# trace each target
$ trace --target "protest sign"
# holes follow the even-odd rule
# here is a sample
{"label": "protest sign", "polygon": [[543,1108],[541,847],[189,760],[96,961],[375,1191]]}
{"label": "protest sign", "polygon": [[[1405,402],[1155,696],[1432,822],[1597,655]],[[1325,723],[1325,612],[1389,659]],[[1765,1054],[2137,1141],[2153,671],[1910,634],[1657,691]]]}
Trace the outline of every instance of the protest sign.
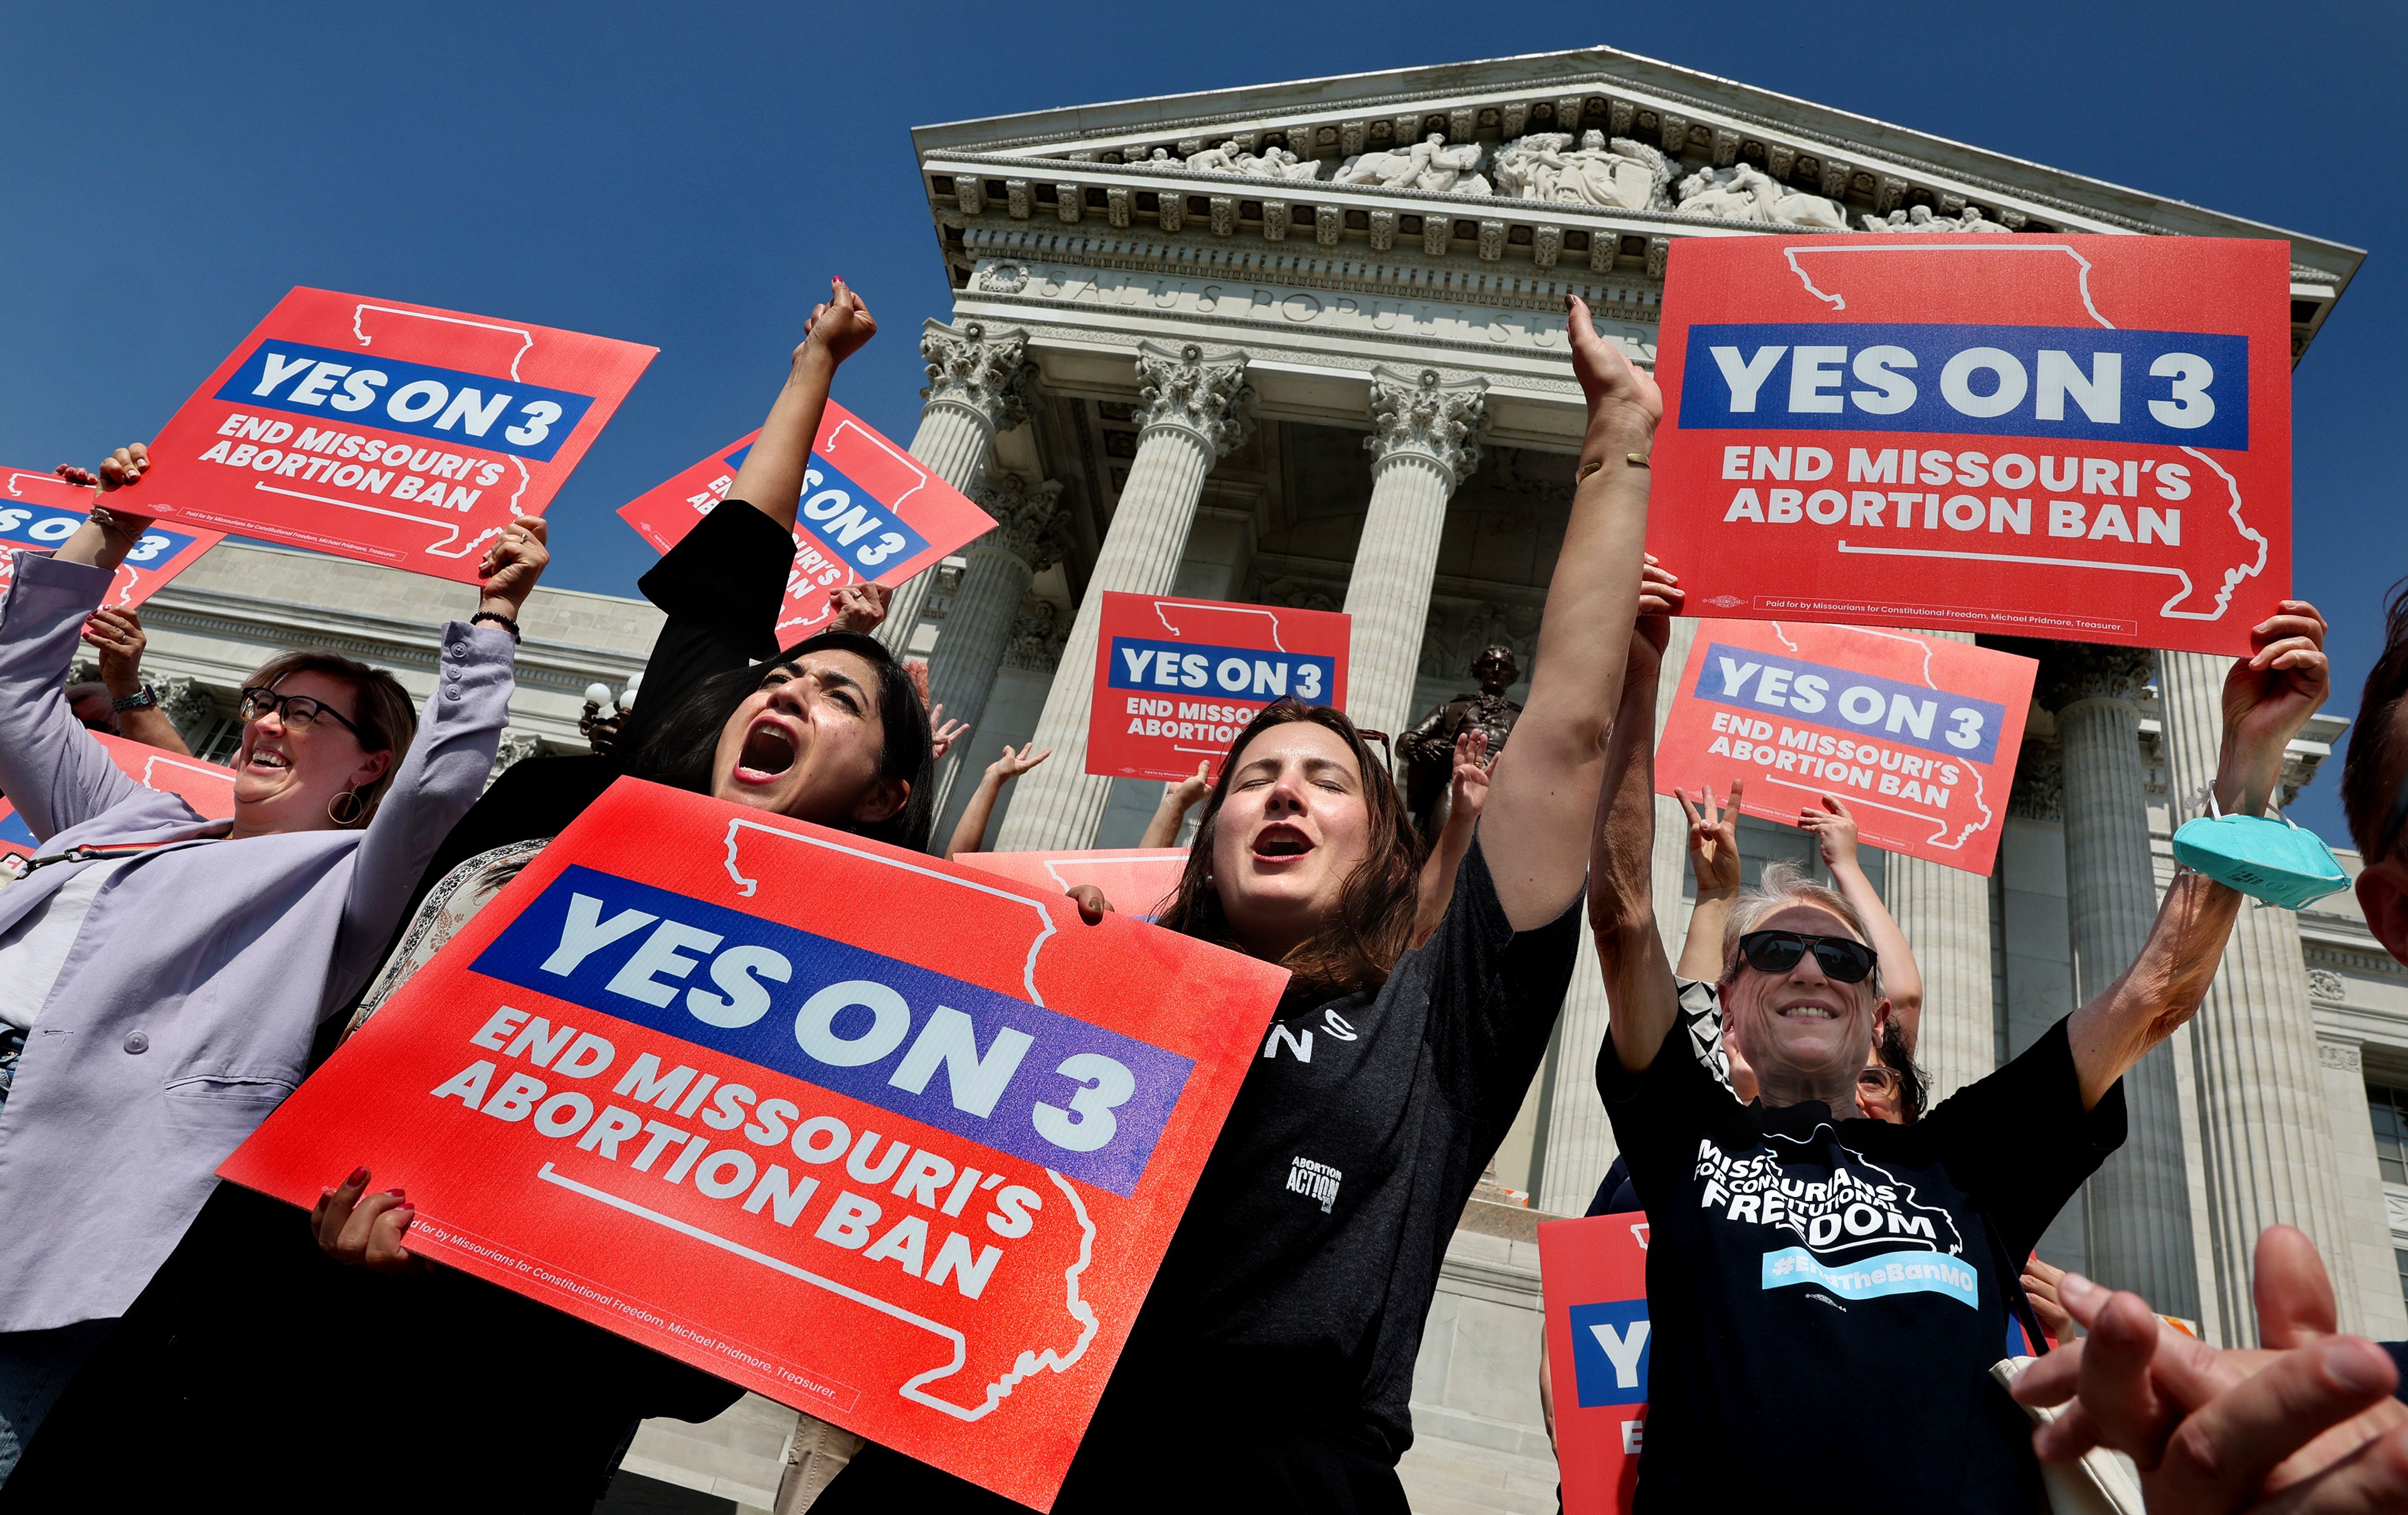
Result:
{"label": "protest sign", "polygon": [[1696,796],[1701,785],[1726,796],[1734,779],[1745,779],[1744,812],[1796,826],[1800,809],[1828,793],[1855,815],[1863,842],[1985,876],[1993,867],[2038,665],[2028,658],[1910,633],[1804,622],[1708,620],[1700,622],[1656,749],[1657,791]]}
{"label": "protest sign", "polygon": [[150,446],[153,467],[127,501],[176,526],[234,532],[464,582],[476,582],[484,547],[518,515],[540,515],[657,350],[638,344],[321,290],[294,288],[173,417]]}
{"label": "protest sign", "polygon": [[[797,550],[775,633],[781,647],[815,633],[832,615],[829,592],[858,581],[898,585],[993,529],[996,523],[971,501],[900,447],[830,400],[814,443],[794,534]],[[618,514],[658,550],[665,552],[726,497],[757,434],[757,430],[629,502]]]}
{"label": "protest sign", "polygon": [[1538,1227],[1544,1322],[1563,1508],[1574,1512],[1628,1511],[1632,1506],[1645,1422],[1652,1328],[1646,1300],[1645,1264],[1649,1227],[1645,1214],[1635,1212],[1541,1222]]}
{"label": "protest sign", "polygon": [[1058,893],[1084,884],[1098,888],[1118,912],[1141,920],[1154,920],[1176,891],[1190,854],[1187,848],[1144,848],[1014,852],[964,852],[953,859],[959,865],[1000,875],[1039,890]]}
{"label": "protest sign", "polygon": [[302,1205],[360,1162],[416,1204],[411,1247],[1025,1503],[1050,1506],[1285,982],[1283,970],[1121,917],[1085,925],[1070,899],[775,815],[624,778],[541,853],[226,1162],[222,1176]]}
{"label": "protest sign", "polygon": [[1092,775],[1180,779],[1191,777],[1201,760],[1217,767],[1230,742],[1267,705],[1285,694],[1313,705],[1344,706],[1351,618],[1341,613],[1107,592],[1103,596],[1085,771]]}
{"label": "protest sign", "polygon": [[[93,504],[93,489],[68,483],[52,473],[30,469],[0,469],[0,594],[13,579],[13,550],[53,551],[83,523]],[[136,607],[223,537],[220,532],[180,530],[154,523],[127,554],[102,603],[110,608]]]}
{"label": "protest sign", "polygon": [[1677,239],[1670,253],[1656,371],[1668,406],[1651,457],[1656,485],[1648,547],[1683,579],[1693,613],[1922,626],[2245,655],[2250,629],[2290,593],[2290,415],[2287,245],[2281,241],[2116,236],[1887,236]]}
{"label": "protest sign", "polygon": [[[96,731],[88,733],[128,777],[146,787],[178,795],[207,820],[228,820],[234,815],[233,769]],[[0,857],[31,856],[40,850],[34,833],[5,797],[0,796]]]}

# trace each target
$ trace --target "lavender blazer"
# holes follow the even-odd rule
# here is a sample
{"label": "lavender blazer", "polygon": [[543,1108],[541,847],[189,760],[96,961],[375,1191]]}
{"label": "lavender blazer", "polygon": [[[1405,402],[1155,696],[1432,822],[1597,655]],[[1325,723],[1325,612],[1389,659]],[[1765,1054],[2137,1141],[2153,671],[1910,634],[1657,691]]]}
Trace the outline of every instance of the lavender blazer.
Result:
{"label": "lavender blazer", "polygon": [[[181,1236],[213,1185],[213,1170],[298,1083],[318,1022],[342,1007],[372,973],[422,870],[483,787],[508,712],[513,644],[503,630],[452,622],[442,634],[439,685],[374,820],[364,830],[315,830],[232,840],[179,799],[129,780],[73,719],[60,689],[82,624],[110,582],[109,572],[21,551],[0,619],[0,785],[48,852],[85,843],[174,842],[129,862],[99,893],[33,1030],[0,1119],[0,1332],[40,1329],[122,1314]],[[0,933],[13,926],[87,864],[56,863],[0,890]]]}

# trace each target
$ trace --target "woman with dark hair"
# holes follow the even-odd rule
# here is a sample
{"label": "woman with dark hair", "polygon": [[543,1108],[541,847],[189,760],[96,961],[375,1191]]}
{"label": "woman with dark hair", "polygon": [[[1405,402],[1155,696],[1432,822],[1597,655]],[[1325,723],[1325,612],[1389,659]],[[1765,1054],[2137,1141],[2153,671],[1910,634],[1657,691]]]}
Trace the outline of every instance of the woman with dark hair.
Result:
{"label": "woman with dark hair", "polygon": [[[1492,772],[1489,795],[1436,932],[1412,947],[1420,846],[1385,764],[1339,711],[1283,701],[1263,711],[1233,742],[1204,806],[1185,873],[1160,924],[1289,968],[1291,985],[1228,1116],[1054,1508],[1072,1513],[1166,1507],[1267,1511],[1405,1511],[1395,1463],[1412,1439],[1408,1400],[1415,1354],[1448,1240],[1483,1167],[1515,1116],[1543,1052],[1572,967],[1586,854],[1637,599],[1647,510],[1646,454],[1661,407],[1656,387],[1599,336],[1576,299],[1568,310],[1574,370],[1588,398],[1588,425],[1569,522],[1545,607],[1528,707]],[[877,1447],[858,1454],[814,1511],[1010,1510],[1018,1506]]]}
{"label": "woman with dark hair", "polygon": [[[22,1476],[35,1488],[74,1488],[135,1422],[163,1457],[113,1478],[120,1491],[155,1471],[161,1498],[180,1487],[188,1455],[235,1481],[350,1482],[355,1426],[412,1448],[412,1480],[474,1481],[481,1500],[523,1510],[589,1508],[643,1417],[708,1420],[739,1396],[721,1380],[495,1286],[420,1262],[402,1243],[411,1212],[400,1187],[371,1193],[365,1167],[335,1180],[308,1223],[280,1202],[223,1185],[158,1281],[64,1400]],[[366,1019],[610,783],[628,774],[908,847],[925,846],[933,798],[930,719],[907,669],[877,640],[851,629],[825,630],[781,650],[771,634],[785,594],[810,453],[836,367],[876,332],[867,309],[841,281],[813,314],[786,381],[724,500],[646,575],[640,587],[668,615],[643,679],[644,695],[611,756],[527,759],[505,773],[443,843],[417,887],[414,913],[354,1016],[337,1020],[322,1051]],[[544,1367],[545,1392],[526,1395],[509,1374],[450,1381],[437,1393],[335,1359],[259,1351],[261,1340],[299,1340],[337,1319],[386,1340],[470,1340]],[[884,597],[854,591],[839,601],[847,617],[874,626]],[[496,1461],[484,1436],[505,1421],[514,1428],[512,1455]]]}
{"label": "woman with dark hair", "polygon": [[[135,784],[77,723],[60,689],[80,630],[149,522],[122,508],[101,509],[50,557],[20,551],[0,617],[0,784],[42,845],[0,896],[0,1477],[5,1479],[67,1379],[162,1265],[210,1191],[212,1171],[299,1082],[317,1025],[347,1002],[373,967],[435,840],[473,801],[490,767],[512,689],[513,617],[547,562],[540,521],[517,521],[486,553],[480,607],[442,634],[440,692],[430,697],[423,728],[393,676],[329,653],[286,653],[257,671],[243,691],[232,821],[207,822],[179,798]],[[116,501],[148,470],[148,451],[136,444],[109,458],[99,481]]]}

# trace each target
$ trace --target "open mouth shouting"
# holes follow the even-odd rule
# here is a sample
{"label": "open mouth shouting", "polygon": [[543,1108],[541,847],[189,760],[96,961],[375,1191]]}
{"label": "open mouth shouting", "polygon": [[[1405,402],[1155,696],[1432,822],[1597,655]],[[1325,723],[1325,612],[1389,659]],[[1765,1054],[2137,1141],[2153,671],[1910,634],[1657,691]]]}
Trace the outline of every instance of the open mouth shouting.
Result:
{"label": "open mouth shouting", "polygon": [[256,744],[246,759],[243,765],[245,772],[271,779],[280,778],[291,771],[293,765],[289,754],[264,744]]}
{"label": "open mouth shouting", "polygon": [[1252,841],[1252,853],[1257,863],[1275,865],[1308,856],[1316,845],[1303,829],[1288,822],[1273,822],[1258,830]]}
{"label": "open mouth shouting", "polygon": [[794,730],[786,722],[767,714],[756,719],[746,734],[732,774],[738,783],[767,786],[785,777],[796,761],[798,747]]}

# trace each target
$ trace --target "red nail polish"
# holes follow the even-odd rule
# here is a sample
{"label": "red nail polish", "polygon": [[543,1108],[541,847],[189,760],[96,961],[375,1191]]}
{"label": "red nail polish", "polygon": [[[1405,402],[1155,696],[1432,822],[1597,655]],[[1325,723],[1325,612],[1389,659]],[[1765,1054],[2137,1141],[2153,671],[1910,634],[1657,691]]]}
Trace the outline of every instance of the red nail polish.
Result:
{"label": "red nail polish", "polygon": [[405,1190],[395,1187],[383,1192],[397,1199],[405,1198]]}
{"label": "red nail polish", "polygon": [[355,1168],[346,1180],[346,1185],[354,1186],[365,1184],[369,1176],[369,1171],[366,1166],[362,1165]]}

